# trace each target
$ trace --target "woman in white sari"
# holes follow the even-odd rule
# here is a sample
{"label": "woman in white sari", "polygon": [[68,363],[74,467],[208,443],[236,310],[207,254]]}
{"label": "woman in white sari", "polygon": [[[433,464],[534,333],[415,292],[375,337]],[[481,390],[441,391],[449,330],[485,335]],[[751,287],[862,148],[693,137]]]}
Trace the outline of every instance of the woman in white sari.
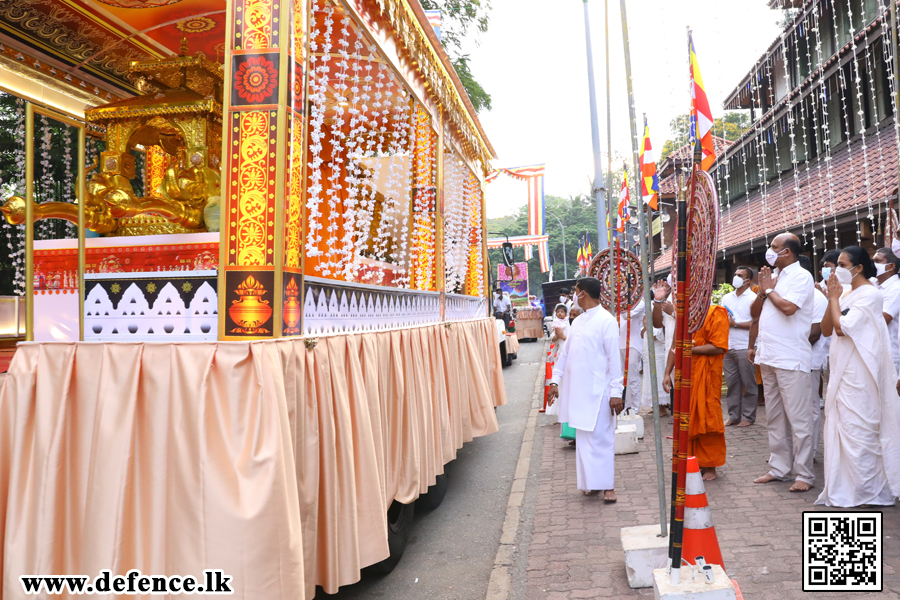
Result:
{"label": "woman in white sari", "polygon": [[[550,332],[552,347],[551,353],[548,359],[550,363],[555,363],[570,333],[569,310],[565,304],[560,303],[555,307],[553,320],[550,327]],[[558,415],[559,407],[559,403],[555,403],[546,409],[546,414],[553,415]]]}
{"label": "woman in white sari", "polygon": [[[866,251],[858,247],[848,247],[841,252],[835,271],[826,282],[829,306],[821,325],[824,336],[833,336],[829,356],[830,379],[826,398],[824,439],[825,451],[825,486],[816,503],[829,506],[850,507],[865,505],[893,505],[895,497],[900,495],[900,400],[898,396],[887,328],[882,314],[883,304],[882,294],[867,280],[876,273],[874,264]],[[851,284],[851,290],[842,297],[843,284]]]}

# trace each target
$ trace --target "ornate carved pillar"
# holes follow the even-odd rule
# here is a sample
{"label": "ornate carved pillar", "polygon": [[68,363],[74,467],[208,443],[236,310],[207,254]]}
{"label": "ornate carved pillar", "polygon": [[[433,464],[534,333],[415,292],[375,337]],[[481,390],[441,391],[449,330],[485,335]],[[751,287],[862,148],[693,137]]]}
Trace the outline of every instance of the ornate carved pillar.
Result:
{"label": "ornate carved pillar", "polygon": [[308,9],[306,0],[230,0],[225,63],[227,84],[224,107],[221,231],[219,285],[219,339],[265,339],[299,331],[299,321],[294,328],[285,324],[284,290],[293,278],[293,286],[303,287],[299,272],[301,237],[299,217],[302,185],[304,107]]}

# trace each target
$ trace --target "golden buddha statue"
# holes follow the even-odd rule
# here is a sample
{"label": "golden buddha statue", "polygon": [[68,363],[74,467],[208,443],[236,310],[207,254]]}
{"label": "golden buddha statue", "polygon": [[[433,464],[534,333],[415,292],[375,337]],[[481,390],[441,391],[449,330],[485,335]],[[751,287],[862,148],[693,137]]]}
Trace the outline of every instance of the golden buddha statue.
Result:
{"label": "golden buddha statue", "polygon": [[[90,170],[99,169],[88,182],[85,203],[86,227],[96,233],[120,236],[217,231],[219,218],[223,75],[223,68],[201,55],[189,56],[183,41],[181,55],[167,59],[131,63],[130,70],[143,95],[85,110],[87,122],[105,127],[106,149]],[[57,218],[77,223],[78,205],[62,202],[47,202],[34,205],[34,220]],[[133,148],[143,149],[146,157],[145,188],[151,195],[138,197],[130,181],[136,177]],[[25,221],[25,199],[13,195],[0,209],[10,224],[19,224]]]}

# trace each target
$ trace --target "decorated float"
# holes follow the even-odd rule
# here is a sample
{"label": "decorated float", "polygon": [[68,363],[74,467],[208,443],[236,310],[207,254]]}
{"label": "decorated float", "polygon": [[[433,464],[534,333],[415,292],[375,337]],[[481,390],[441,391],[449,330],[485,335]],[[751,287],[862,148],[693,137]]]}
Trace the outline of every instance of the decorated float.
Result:
{"label": "decorated float", "polygon": [[22,574],[100,573],[193,574],[216,568],[232,575],[238,598],[312,598],[318,585],[329,593],[358,580],[364,566],[389,570],[399,557],[416,498],[441,494],[440,477],[462,443],[497,430],[494,408],[505,403],[496,327],[489,313],[483,188],[493,152],[460,82],[417,0],[45,0],[12,0],[0,7],[0,80],[15,126],[20,177],[3,189],[4,234],[22,261],[15,283],[25,293],[28,341],[18,347],[0,396],[0,561],[3,565],[3,596],[15,597]]}

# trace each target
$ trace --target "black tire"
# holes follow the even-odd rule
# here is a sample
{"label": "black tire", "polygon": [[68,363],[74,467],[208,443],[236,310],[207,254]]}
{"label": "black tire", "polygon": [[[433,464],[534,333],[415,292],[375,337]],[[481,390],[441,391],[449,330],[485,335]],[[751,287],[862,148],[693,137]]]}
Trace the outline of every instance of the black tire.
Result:
{"label": "black tire", "polygon": [[436,480],[435,484],[429,487],[427,493],[419,497],[417,503],[422,509],[433,510],[439,507],[442,502],[449,486],[449,479],[446,473],[435,476]]}
{"label": "black tire", "polygon": [[393,500],[387,514],[388,545],[390,553],[389,557],[380,562],[365,568],[364,573],[375,575],[386,575],[393,571],[401,559],[407,544],[413,521],[415,504],[402,504]]}
{"label": "black tire", "polygon": [[511,366],[512,362],[512,359],[506,349],[506,342],[502,342],[500,345],[501,363],[502,366],[505,367]]}

